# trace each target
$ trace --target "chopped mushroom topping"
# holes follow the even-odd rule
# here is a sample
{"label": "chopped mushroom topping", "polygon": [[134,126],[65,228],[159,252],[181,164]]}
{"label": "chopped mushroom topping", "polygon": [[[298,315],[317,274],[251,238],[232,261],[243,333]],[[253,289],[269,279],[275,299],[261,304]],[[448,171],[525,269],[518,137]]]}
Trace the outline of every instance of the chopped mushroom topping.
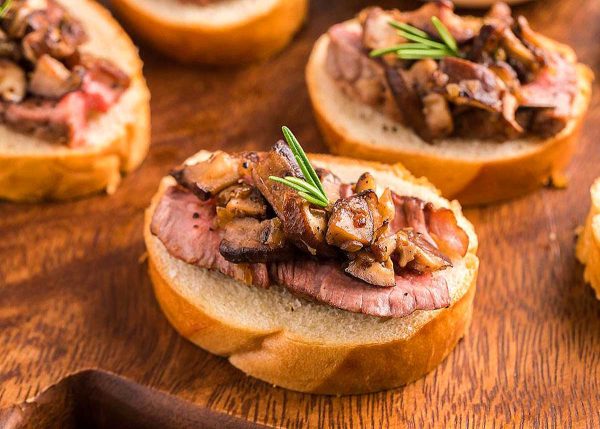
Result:
{"label": "chopped mushroom topping", "polygon": [[349,274],[355,277],[375,286],[386,287],[393,287],[395,284],[395,274],[392,260],[388,259],[382,262],[376,260],[369,252],[361,251],[356,254],[354,258],[350,262],[345,270]]}
{"label": "chopped mushroom topping", "polygon": [[374,192],[376,189],[376,185],[375,180],[371,174],[365,171],[360,177],[355,185],[355,192],[360,193],[365,191],[369,191],[369,190]]}
{"label": "chopped mushroom topping", "polygon": [[[360,26],[339,23],[329,30],[329,44],[326,62],[328,73],[348,97],[371,106],[415,131],[423,140],[430,142],[451,137],[485,139],[503,141],[521,137],[548,137],[561,131],[573,115],[575,98],[577,94],[577,74],[575,60],[547,43],[531,28],[523,16],[512,18],[509,6],[497,2],[484,18],[455,15],[451,1],[439,0],[428,2],[415,11],[384,10],[380,8],[367,8],[357,15]],[[453,42],[448,45],[433,21],[445,27]],[[413,39],[417,33],[420,41],[428,38],[423,45]],[[413,33],[397,30],[412,26]]]}
{"label": "chopped mushroom topping", "polygon": [[374,209],[377,205],[377,197],[374,191],[370,190],[365,190],[358,194],[355,194],[347,198],[338,200],[333,206],[331,215],[328,222],[326,239],[328,244],[338,247],[343,250],[349,252],[355,252],[366,246],[370,245],[373,239],[375,230]]}
{"label": "chopped mushroom topping", "polygon": [[432,273],[452,266],[451,259],[463,257],[468,248],[468,236],[458,225],[453,211],[443,208],[438,208],[417,198],[399,196],[386,187],[378,196],[376,178],[368,172],[361,175],[354,185],[344,183],[328,170],[318,169],[313,172],[321,181],[329,200],[327,207],[319,207],[305,199],[298,190],[270,178],[274,177],[303,178],[303,173],[290,147],[279,141],[269,153],[248,153],[231,155],[218,151],[208,159],[194,164],[184,164],[172,173],[179,185],[177,189],[190,191],[206,204],[214,208],[213,231],[221,231],[223,238],[218,248],[219,253],[226,261],[238,264],[286,262],[299,258],[317,258],[336,262],[340,270],[360,281],[379,287],[395,287],[399,277],[411,273]]}
{"label": "chopped mushroom topping", "polygon": [[[71,72],[59,61],[44,53],[38,60],[32,73],[29,84],[29,92],[38,96],[57,99],[76,89],[81,85],[82,79],[81,75],[77,71]],[[80,72],[84,72],[81,68]]]}
{"label": "chopped mushroom topping", "polygon": [[246,262],[251,263],[273,261],[281,261],[290,259],[293,255],[293,247],[287,240],[284,234],[280,220],[276,218],[262,221],[251,218],[239,218],[229,223],[225,228],[225,235],[220,244],[220,253],[226,260],[237,263]]}
{"label": "chopped mushroom topping", "polygon": [[247,217],[259,219],[265,219],[267,212],[267,204],[265,200],[257,189],[246,184],[231,185],[216,195],[217,207],[217,220],[220,227],[222,227],[235,218],[242,218]]}
{"label": "chopped mushroom topping", "polygon": [[217,151],[208,159],[192,165],[184,165],[177,168],[170,173],[177,181],[182,186],[190,190],[202,200],[207,200],[220,191],[241,181],[245,174],[247,174],[251,163],[257,161],[253,153],[233,156],[221,151]]}
{"label": "chopped mushroom topping", "polygon": [[81,49],[87,39],[83,24],[75,18],[56,0],[11,0],[0,20],[0,122],[18,131],[74,147],[86,144],[85,132],[88,122],[97,113],[104,113],[117,102],[130,84],[128,75],[111,61],[90,55]]}
{"label": "chopped mushroom topping", "polygon": [[23,100],[26,90],[26,80],[24,71],[14,63],[12,61],[0,59],[0,93],[3,100],[10,102],[19,102]]}
{"label": "chopped mushroom topping", "polygon": [[396,238],[398,258],[398,266],[401,268],[408,267],[417,271],[424,272],[428,272],[435,271],[446,268],[452,265],[448,257],[441,252],[425,239],[422,234],[416,233],[409,228],[400,231],[396,234]]}

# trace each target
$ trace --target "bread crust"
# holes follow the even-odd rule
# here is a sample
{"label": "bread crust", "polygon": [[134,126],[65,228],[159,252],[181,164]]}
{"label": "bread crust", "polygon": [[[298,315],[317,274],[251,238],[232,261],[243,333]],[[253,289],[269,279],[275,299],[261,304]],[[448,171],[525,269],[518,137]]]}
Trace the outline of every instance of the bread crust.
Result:
{"label": "bread crust", "polygon": [[[0,150],[0,198],[16,201],[66,200],[81,197],[104,190],[109,193],[115,192],[121,180],[121,174],[129,172],[138,167],[146,156],[150,142],[150,120],[149,91],[142,73],[142,63],[132,42],[106,9],[92,0],[80,0],[91,13],[85,13],[83,21],[85,26],[87,19],[94,19],[118,34],[122,43],[128,47],[128,52],[123,52],[124,60],[128,65],[131,82],[127,92],[135,101],[131,107],[131,117],[123,123],[121,132],[111,134],[111,140],[97,146],[74,149],[63,147],[51,152],[27,153]],[[8,137],[19,133],[8,131]]]}
{"label": "bread crust", "polygon": [[576,255],[579,260],[584,266],[584,280],[589,283],[594,290],[597,298],[600,300],[600,179],[597,178],[591,189],[591,207],[584,226],[579,236],[576,248]]}
{"label": "bread crust", "polygon": [[[326,394],[353,394],[373,392],[405,385],[421,377],[436,367],[450,352],[465,333],[470,323],[479,261],[475,254],[477,247],[476,238],[466,257],[468,287],[448,308],[436,311],[427,322],[416,327],[412,335],[381,342],[347,343],[334,343],[302,337],[283,328],[268,329],[241,327],[230,321],[211,316],[210,311],[195,304],[181,292],[168,273],[173,269],[167,264],[161,263],[158,253],[166,251],[150,231],[150,223],[154,209],[169,182],[164,181],[146,213],[144,235],[148,251],[149,271],[156,297],[165,315],[178,332],[195,344],[213,353],[227,357],[232,364],[247,374],[275,385],[303,392]],[[358,163],[366,168],[388,169],[396,175],[419,186],[431,186],[422,179],[415,179],[400,165],[390,166],[329,156],[318,155],[310,158],[327,160],[327,164],[341,163]]]}
{"label": "bread crust", "polygon": [[[184,63],[227,64],[239,64],[264,59],[276,53],[285,47],[302,24],[307,14],[308,0],[278,0],[270,10],[255,16],[242,17],[236,22],[227,26],[215,26],[208,22],[183,23],[171,21],[155,13],[149,8],[145,8],[131,0],[113,0],[112,5],[130,29],[165,55]],[[175,0],[172,7],[178,7]]]}
{"label": "bread crust", "polygon": [[[425,153],[415,148],[407,149],[385,145],[378,145],[355,136],[339,123],[336,117],[338,113],[328,109],[323,100],[322,84],[318,78],[320,70],[323,66],[323,57],[316,52],[323,50],[329,42],[329,37],[326,33],[316,43],[306,69],[306,78],[310,97],[317,122],[327,144],[333,153],[390,163],[401,162],[415,175],[427,177],[442,193],[446,198],[459,200],[463,205],[477,205],[491,203],[524,195],[548,183],[555,174],[560,174],[565,168],[571,158],[590,99],[593,74],[589,68],[582,64],[577,64],[579,90],[576,115],[560,133],[539,143],[533,151],[529,149],[516,152],[510,156],[497,156],[485,158],[469,158],[458,155],[448,155]],[[574,58],[574,53],[570,48],[545,38],[545,41]]]}

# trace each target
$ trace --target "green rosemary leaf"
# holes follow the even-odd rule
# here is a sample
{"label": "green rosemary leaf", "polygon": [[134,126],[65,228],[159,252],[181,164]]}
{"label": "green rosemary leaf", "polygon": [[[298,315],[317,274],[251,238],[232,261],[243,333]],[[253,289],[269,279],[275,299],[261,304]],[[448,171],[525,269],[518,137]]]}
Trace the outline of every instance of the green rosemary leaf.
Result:
{"label": "green rosemary leaf", "polygon": [[282,178],[275,176],[270,176],[269,179],[274,181],[285,185],[297,191],[302,192],[306,191],[306,188],[303,187],[293,183],[283,178]]}
{"label": "green rosemary leaf", "polygon": [[297,177],[288,176],[284,178],[269,175],[269,179],[285,185],[297,191],[300,196],[312,204],[322,207],[326,207],[330,204],[322,184],[316,172],[312,166],[306,154],[296,138],[290,130],[285,125],[282,129],[284,137],[298,164],[304,176],[304,179]]}
{"label": "green rosemary leaf", "polygon": [[391,53],[394,53],[400,49],[402,45],[394,45],[394,46],[372,50],[369,55],[372,57],[377,57]]}
{"label": "green rosemary leaf", "polygon": [[407,60],[434,59],[441,59],[445,57],[460,56],[456,41],[444,24],[436,17],[431,17],[432,23],[436,29],[443,44],[425,32],[408,24],[392,21],[388,24],[398,30],[398,34],[410,42],[373,50],[369,53],[370,57],[377,57],[392,53],[396,54],[398,58]]}
{"label": "green rosemary leaf", "polygon": [[444,24],[434,15],[431,19],[432,22],[439,34],[441,38],[444,42],[455,54],[458,53],[458,46],[456,41]]}
{"label": "green rosemary leaf", "polygon": [[320,200],[315,198],[311,195],[306,193],[306,192],[301,191],[300,190],[299,195],[311,203],[318,206],[323,207],[327,207],[328,203],[326,203]]}
{"label": "green rosemary leaf", "polygon": [[423,51],[431,52],[440,51],[445,52],[450,55],[454,55],[453,54],[448,47],[444,46],[440,48],[435,48],[415,43],[408,43],[399,46],[396,51],[397,52]]}
{"label": "green rosemary leaf", "polygon": [[314,181],[309,171],[304,164],[301,156],[296,144],[297,140],[295,137],[287,127],[282,127],[282,131],[285,139],[297,162],[301,170],[306,181],[314,185]]}
{"label": "green rosemary leaf", "polygon": [[394,21],[389,21],[389,25],[396,29],[410,33],[423,38],[427,38],[429,37],[428,33],[417,28],[411,25]]}
{"label": "green rosemary leaf", "polygon": [[1,6],[0,4],[0,17],[3,17],[11,6],[12,0],[4,0],[2,4]]}
{"label": "green rosemary leaf", "polygon": [[320,200],[324,200],[324,202],[327,202],[327,200],[324,195],[322,195],[319,189],[305,181],[296,177],[287,176],[285,179],[286,180],[297,185],[305,188],[304,190],[312,195],[316,196],[320,196],[319,197]]}
{"label": "green rosemary leaf", "polygon": [[317,187],[321,192],[324,197],[326,194],[318,176],[307,157],[306,154],[293,134],[285,125],[282,130],[288,144],[292,150],[294,152],[307,181]]}
{"label": "green rosemary leaf", "polygon": [[430,39],[410,34],[410,33],[400,30],[399,31],[400,35],[405,38],[412,41],[420,44],[429,46],[435,48],[442,49],[447,48],[445,44],[434,41]]}
{"label": "green rosemary leaf", "polygon": [[451,56],[447,50],[424,50],[398,51],[397,54],[400,59],[413,60],[426,59],[441,59],[445,57]]}

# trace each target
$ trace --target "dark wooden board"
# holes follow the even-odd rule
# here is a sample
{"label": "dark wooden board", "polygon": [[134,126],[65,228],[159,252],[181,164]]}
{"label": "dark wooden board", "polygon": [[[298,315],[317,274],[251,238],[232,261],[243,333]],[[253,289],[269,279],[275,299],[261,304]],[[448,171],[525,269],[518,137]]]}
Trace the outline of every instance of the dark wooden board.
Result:
{"label": "dark wooden board", "polygon": [[[126,178],[117,193],[69,203],[29,205],[0,203],[0,408],[26,400],[70,374],[88,368],[102,368],[217,414],[226,413],[246,421],[289,427],[467,426],[474,428],[513,425],[521,427],[600,427],[600,304],[582,280],[582,269],[574,257],[574,230],[583,220],[589,204],[588,190],[594,178],[600,175],[600,87],[595,83],[591,107],[575,157],[569,168],[570,183],[567,190],[546,189],[510,203],[465,211],[479,232],[481,267],[472,325],[465,339],[437,370],[408,387],[371,395],[344,397],[311,396],[279,389],[245,376],[222,359],[204,352],[178,336],[165,319],[154,300],[143,256],[142,214],[161,177],[173,166],[200,149],[265,149],[278,138],[281,124],[290,126],[310,151],[325,151],[310,109],[303,77],[304,66],[314,40],[333,23],[350,17],[371,1],[313,0],[308,23],[287,51],[265,63],[231,69],[175,65],[142,47],[145,71],[152,94],[153,128],[151,154],[140,169]],[[596,0],[540,0],[517,9],[548,35],[573,45],[582,60],[600,74],[600,2]],[[406,2],[386,1],[383,6],[415,6]]]}

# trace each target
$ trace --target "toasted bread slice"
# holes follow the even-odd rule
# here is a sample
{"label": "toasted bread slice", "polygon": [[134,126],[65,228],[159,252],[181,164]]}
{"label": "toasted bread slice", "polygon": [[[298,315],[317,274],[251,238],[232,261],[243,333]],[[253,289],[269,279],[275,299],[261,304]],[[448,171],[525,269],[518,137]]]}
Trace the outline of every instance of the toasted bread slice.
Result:
{"label": "toasted bread slice", "polygon": [[[371,107],[349,98],[341,90],[325,69],[325,61],[329,43],[329,35],[325,34],[316,42],[306,69],[306,78],[309,92],[317,121],[328,145],[333,153],[389,163],[402,162],[414,175],[426,177],[441,190],[445,197],[459,200],[463,205],[482,204],[519,196],[529,192],[548,182],[552,175],[562,171],[570,159],[584,115],[589,104],[593,74],[586,66],[579,64],[577,68],[578,73],[579,91],[575,101],[575,116],[560,133],[546,140],[534,139],[524,139],[502,142],[481,141],[465,139],[447,139],[431,144],[424,141],[412,130],[398,123]],[[574,52],[564,45],[544,39],[574,59]],[[346,25],[359,25],[354,21],[349,21]]]}
{"label": "toasted bread slice", "polygon": [[112,4],[131,30],[164,54],[182,62],[194,62],[212,64],[238,64],[263,59],[279,51],[285,47],[303,22],[307,12],[308,0],[223,0],[204,6],[182,2],[178,0],[113,0]]}
{"label": "toasted bread slice", "polygon": [[597,179],[591,189],[591,207],[585,224],[579,237],[576,249],[577,258],[585,265],[584,274],[585,281],[589,283],[595,291],[597,299],[600,299],[600,179]]}
{"label": "toasted bread slice", "polygon": [[85,132],[86,146],[73,149],[57,143],[50,142],[25,134],[18,133],[4,126],[0,126],[0,198],[18,201],[61,200],[79,197],[104,190],[110,193],[114,191],[120,182],[121,174],[131,171],[141,164],[147,153],[150,141],[150,121],[149,92],[142,73],[142,63],[132,42],[108,11],[93,0],[58,0],[69,12],[83,23],[89,38],[81,50],[111,60],[131,77],[130,86],[115,105],[107,112],[91,120]]}
{"label": "toasted bread slice", "polygon": [[[381,318],[348,312],[295,297],[277,284],[267,289],[249,287],[219,273],[189,265],[171,256],[158,238],[150,233],[150,224],[155,207],[165,189],[175,182],[170,178],[165,178],[147,211],[144,234],[149,257],[149,270],[158,302],[169,320],[179,333],[209,352],[227,357],[232,364],[248,374],[272,384],[299,391],[330,394],[346,394],[372,392],[395,387],[414,381],[433,369],[446,357],[465,333],[470,323],[479,261],[476,255],[478,243],[473,227],[463,215],[457,202],[447,202],[425,179],[416,179],[400,165],[386,165],[331,156],[313,155],[310,160],[316,165],[330,169],[345,181],[355,181],[364,170],[371,172],[380,186],[387,186],[399,193],[419,197],[440,206],[450,207],[470,239],[469,250],[465,257],[452,268],[443,271],[449,286],[452,303],[448,308],[431,311],[417,311],[404,318]],[[192,160],[206,159],[211,153],[201,151]]]}

